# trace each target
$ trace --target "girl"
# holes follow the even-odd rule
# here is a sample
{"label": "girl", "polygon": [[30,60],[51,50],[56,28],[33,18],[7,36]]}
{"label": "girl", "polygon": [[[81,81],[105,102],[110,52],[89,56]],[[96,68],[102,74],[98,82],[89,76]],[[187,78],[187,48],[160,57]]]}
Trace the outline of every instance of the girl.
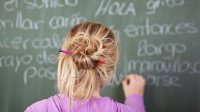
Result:
{"label": "girl", "polygon": [[114,70],[115,70],[118,59],[118,47],[116,39],[113,33],[110,29],[106,27],[101,24],[92,22],[84,22],[86,23],[81,23],[73,27],[69,32],[60,51],[59,59],[58,64],[57,85],[59,94],[35,103],[28,107],[25,112],[145,112],[143,100],[143,97],[145,82],[144,78],[138,75],[130,75],[126,76],[123,82],[123,87],[126,99],[125,100],[125,104],[122,104],[108,97],[104,97],[100,96],[100,89],[106,86],[111,78]]}

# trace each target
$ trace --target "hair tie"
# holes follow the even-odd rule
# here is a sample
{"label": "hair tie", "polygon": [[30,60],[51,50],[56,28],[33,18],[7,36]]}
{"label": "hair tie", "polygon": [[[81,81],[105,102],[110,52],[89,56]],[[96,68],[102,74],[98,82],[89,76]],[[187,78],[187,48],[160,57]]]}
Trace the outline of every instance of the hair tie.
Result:
{"label": "hair tie", "polygon": [[97,63],[101,64],[105,64],[105,61],[101,60],[100,61],[99,59]]}
{"label": "hair tie", "polygon": [[68,54],[72,54],[73,52],[65,50],[59,49],[59,53],[60,52],[64,53],[68,55]]}

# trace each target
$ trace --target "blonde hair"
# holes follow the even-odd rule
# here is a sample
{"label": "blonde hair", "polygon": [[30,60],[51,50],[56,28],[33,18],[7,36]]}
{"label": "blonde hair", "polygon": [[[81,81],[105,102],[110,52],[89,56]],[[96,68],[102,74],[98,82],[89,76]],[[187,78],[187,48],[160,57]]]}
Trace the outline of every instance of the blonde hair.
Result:
{"label": "blonde hair", "polygon": [[[69,97],[70,100],[85,100],[91,98],[95,90],[101,87],[104,87],[108,82],[112,73],[116,66],[118,59],[118,50],[117,41],[113,33],[110,29],[106,27],[101,24],[92,22],[85,22],[77,25],[72,28],[68,33],[64,41],[63,45],[61,49],[66,50],[73,52],[73,54],[67,55],[63,53],[59,53],[58,69],[57,80],[57,84],[59,92],[64,94]],[[105,64],[98,63],[98,60],[102,60],[105,61]]]}

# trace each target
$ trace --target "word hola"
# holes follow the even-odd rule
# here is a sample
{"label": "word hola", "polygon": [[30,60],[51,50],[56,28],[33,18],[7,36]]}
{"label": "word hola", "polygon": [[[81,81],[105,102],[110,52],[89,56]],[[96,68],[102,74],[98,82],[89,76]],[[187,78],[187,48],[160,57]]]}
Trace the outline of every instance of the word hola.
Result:
{"label": "word hola", "polygon": [[99,16],[101,13],[101,15],[105,15],[107,13],[109,15],[116,15],[123,16],[130,15],[135,16],[136,14],[135,7],[134,9],[134,4],[132,2],[128,3],[124,2],[120,3],[115,1],[114,3],[111,3],[111,0],[102,0],[101,3],[98,8],[95,14],[95,17]]}

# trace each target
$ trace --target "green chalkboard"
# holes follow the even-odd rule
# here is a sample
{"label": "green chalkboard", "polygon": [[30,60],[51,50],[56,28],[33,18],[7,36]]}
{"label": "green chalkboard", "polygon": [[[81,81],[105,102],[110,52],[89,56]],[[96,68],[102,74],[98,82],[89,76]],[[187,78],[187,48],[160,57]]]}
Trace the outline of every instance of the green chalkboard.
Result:
{"label": "green chalkboard", "polygon": [[115,76],[107,88],[103,89],[102,95],[114,98],[118,101],[123,102],[124,98],[121,83],[120,83],[125,75],[132,72],[141,74],[145,77],[147,84],[144,98],[147,112],[200,112],[200,6],[200,0],[108,0],[32,0],[1,0],[0,3],[0,112],[21,112],[32,103],[50,96],[56,94],[56,83],[57,61],[58,51],[66,34],[70,27],[84,21],[97,21],[111,28],[117,36],[120,47],[120,59]]}

